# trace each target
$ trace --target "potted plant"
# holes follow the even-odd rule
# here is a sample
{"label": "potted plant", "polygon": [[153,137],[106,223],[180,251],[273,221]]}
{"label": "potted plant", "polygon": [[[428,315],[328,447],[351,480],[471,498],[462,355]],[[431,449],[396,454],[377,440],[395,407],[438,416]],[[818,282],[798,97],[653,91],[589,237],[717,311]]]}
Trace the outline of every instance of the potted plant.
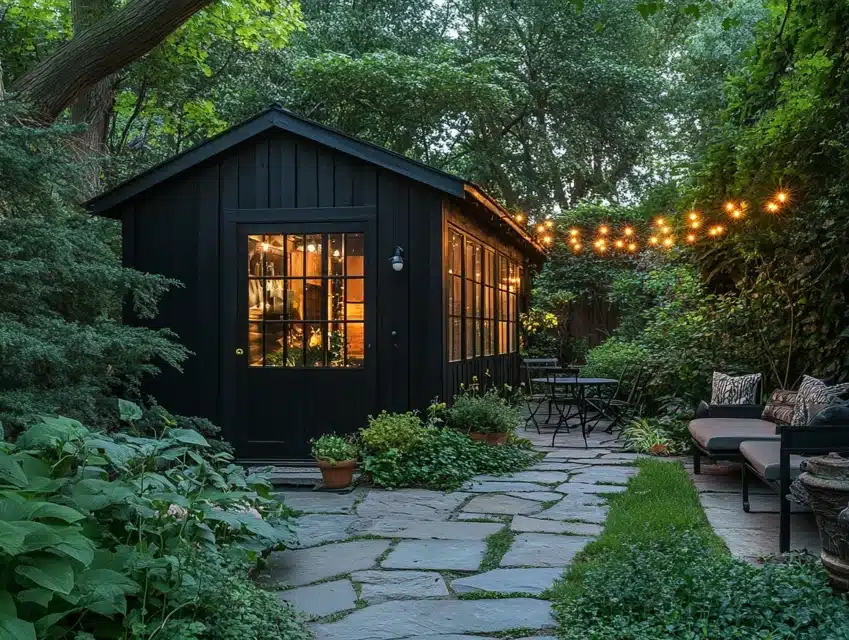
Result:
{"label": "potted plant", "polygon": [[473,390],[464,390],[454,398],[454,404],[446,413],[446,422],[450,427],[466,431],[472,440],[485,442],[492,445],[505,443],[509,435],[521,421],[521,415],[519,409],[506,400],[495,388],[490,388],[486,393],[480,394]]}
{"label": "potted plant", "polygon": [[349,439],[333,434],[326,434],[312,441],[312,454],[321,470],[324,486],[329,489],[337,489],[346,487],[351,484],[357,461],[357,448]]}

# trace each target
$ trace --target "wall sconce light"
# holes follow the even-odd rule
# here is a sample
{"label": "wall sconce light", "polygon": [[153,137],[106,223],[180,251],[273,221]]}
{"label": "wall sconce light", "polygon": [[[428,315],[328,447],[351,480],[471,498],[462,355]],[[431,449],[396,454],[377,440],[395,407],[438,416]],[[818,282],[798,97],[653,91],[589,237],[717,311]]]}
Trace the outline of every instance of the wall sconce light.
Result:
{"label": "wall sconce light", "polygon": [[396,246],[394,255],[390,258],[390,262],[394,271],[399,272],[403,270],[404,263],[403,256],[404,251],[400,246]]}

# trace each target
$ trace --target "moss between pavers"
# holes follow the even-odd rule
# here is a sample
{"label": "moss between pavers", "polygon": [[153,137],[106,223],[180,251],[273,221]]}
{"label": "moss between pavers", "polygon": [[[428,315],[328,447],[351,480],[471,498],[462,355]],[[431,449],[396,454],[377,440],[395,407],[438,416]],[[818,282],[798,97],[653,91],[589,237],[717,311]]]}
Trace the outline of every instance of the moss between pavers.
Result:
{"label": "moss between pavers", "polygon": [[480,567],[480,572],[483,572],[498,568],[502,559],[509,549],[517,533],[505,527],[505,528],[489,536],[485,539],[486,549]]}

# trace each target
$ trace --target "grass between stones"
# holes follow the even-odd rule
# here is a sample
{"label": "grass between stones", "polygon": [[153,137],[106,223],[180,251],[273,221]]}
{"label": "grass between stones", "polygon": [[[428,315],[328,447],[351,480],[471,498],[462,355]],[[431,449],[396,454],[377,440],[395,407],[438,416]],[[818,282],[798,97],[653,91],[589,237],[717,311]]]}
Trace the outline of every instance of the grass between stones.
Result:
{"label": "grass between stones", "polygon": [[711,528],[699,502],[697,491],[690,481],[685,470],[680,464],[655,460],[639,460],[640,473],[630,480],[627,491],[605,496],[610,508],[602,534],[577,555],[565,578],[553,588],[553,598],[565,598],[580,592],[584,575],[589,569],[602,563],[612,563],[629,553],[632,545],[669,536],[671,531],[693,531],[704,537],[705,544],[717,550],[725,550],[724,544]]}
{"label": "grass between stones", "polygon": [[483,572],[498,568],[503,557],[509,549],[516,535],[517,534],[506,527],[499,531],[490,535],[485,539],[486,549],[480,567],[480,572]]}
{"label": "grass between stones", "polygon": [[488,633],[487,636],[497,638],[501,640],[510,640],[541,635],[547,635],[546,633],[542,633],[539,629],[531,628],[513,628],[492,633]]}
{"label": "grass between stones", "polygon": [[521,592],[509,592],[475,591],[456,594],[456,598],[460,600],[486,600],[499,599],[522,598],[544,599],[540,595],[536,594]]}

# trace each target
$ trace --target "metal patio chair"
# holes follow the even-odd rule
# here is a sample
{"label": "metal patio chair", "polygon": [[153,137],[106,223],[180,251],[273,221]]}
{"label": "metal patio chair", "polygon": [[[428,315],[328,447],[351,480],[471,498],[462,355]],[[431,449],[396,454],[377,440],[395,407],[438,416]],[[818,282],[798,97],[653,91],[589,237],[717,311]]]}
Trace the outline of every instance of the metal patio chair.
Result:
{"label": "metal patio chair", "polygon": [[546,377],[549,371],[558,367],[558,358],[531,358],[523,360],[521,365],[522,373],[522,380],[524,384],[523,395],[525,399],[529,414],[525,421],[524,427],[527,431],[528,424],[532,422],[540,434],[540,428],[536,416],[544,404],[548,403],[548,416],[546,420],[546,425],[550,420],[552,413],[552,401],[549,391],[549,385],[533,381],[534,378]]}

